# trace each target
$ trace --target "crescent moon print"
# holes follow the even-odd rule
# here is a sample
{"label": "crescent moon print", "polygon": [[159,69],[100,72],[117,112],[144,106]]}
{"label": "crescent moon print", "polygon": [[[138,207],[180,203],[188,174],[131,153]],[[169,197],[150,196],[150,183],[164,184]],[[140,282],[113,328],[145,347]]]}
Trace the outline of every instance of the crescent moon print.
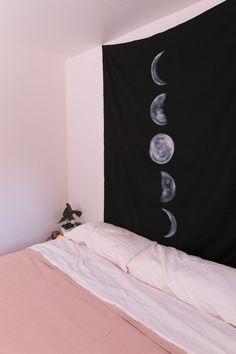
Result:
{"label": "crescent moon print", "polygon": [[175,218],[173,214],[169,211],[163,208],[162,210],[166,213],[171,223],[170,231],[164,236],[166,238],[173,237],[177,230],[177,223]]}
{"label": "crescent moon print", "polygon": [[161,133],[159,133],[153,137],[150,143],[150,147],[149,152],[151,159],[155,162],[159,164],[164,164],[170,161],[173,155],[174,151],[174,143],[171,137],[168,135]]}
{"label": "crescent moon print", "polygon": [[152,119],[156,124],[161,125],[166,125],[167,123],[167,117],[165,113],[164,112],[164,105],[166,98],[166,93],[164,93],[157,96],[152,103],[150,109],[150,114]]}
{"label": "crescent moon print", "polygon": [[165,51],[163,51],[156,55],[156,56],[153,61],[151,65],[151,75],[154,82],[159,85],[166,85],[167,83],[160,78],[157,72],[157,65],[159,60],[161,56]]}
{"label": "crescent moon print", "polygon": [[162,189],[161,202],[164,203],[170,202],[174,197],[176,193],[176,185],[174,179],[167,173],[162,171],[161,174],[161,183]]}

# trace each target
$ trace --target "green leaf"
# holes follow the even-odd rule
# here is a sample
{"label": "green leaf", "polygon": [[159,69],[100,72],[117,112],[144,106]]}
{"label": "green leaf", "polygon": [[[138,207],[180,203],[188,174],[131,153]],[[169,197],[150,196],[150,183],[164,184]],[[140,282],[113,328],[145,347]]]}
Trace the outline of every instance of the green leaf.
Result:
{"label": "green leaf", "polygon": [[58,224],[66,220],[67,219],[63,216],[58,223]]}
{"label": "green leaf", "polygon": [[67,230],[74,227],[75,226],[71,223],[67,223],[61,226],[66,230]]}
{"label": "green leaf", "polygon": [[[69,224],[68,228],[74,227],[72,226],[75,225],[70,222],[76,220],[75,216],[80,217],[82,215],[81,211],[76,210],[72,210],[72,208],[70,204],[68,203],[66,203],[66,206],[63,212],[63,215],[59,222],[60,223],[66,221],[68,222],[64,224],[66,225]],[[63,224],[62,227],[64,227]]]}
{"label": "green leaf", "polygon": [[69,215],[67,219],[70,220],[68,221],[75,220],[74,216],[72,214],[70,217]]}
{"label": "green leaf", "polygon": [[66,203],[66,207],[63,212],[63,215],[67,220],[69,216],[70,217],[73,213],[73,211],[69,203]]}
{"label": "green leaf", "polygon": [[77,210],[73,210],[73,214],[77,215],[79,218],[82,214],[82,212]]}
{"label": "green leaf", "polygon": [[71,206],[67,201],[66,206],[67,208],[72,210]]}

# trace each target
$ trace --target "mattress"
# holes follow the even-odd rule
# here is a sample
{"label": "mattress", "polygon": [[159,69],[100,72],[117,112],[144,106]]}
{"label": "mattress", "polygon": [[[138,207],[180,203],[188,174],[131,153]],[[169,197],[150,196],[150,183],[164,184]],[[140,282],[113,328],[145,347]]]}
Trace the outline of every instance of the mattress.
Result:
{"label": "mattress", "polygon": [[220,320],[199,311],[188,305],[141,282],[102,257],[96,254],[85,246],[75,244],[73,241],[63,238],[33,246],[32,248],[8,255],[0,258],[0,280],[1,284],[0,305],[0,354],[21,354],[96,354],[125,353],[129,354],[164,353],[232,353],[236,345],[236,329]]}

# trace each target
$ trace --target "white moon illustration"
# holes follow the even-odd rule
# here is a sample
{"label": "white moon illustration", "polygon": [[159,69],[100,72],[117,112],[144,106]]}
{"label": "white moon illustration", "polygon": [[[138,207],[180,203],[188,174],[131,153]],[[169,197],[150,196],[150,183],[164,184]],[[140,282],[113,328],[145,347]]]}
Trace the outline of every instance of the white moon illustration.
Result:
{"label": "white moon illustration", "polygon": [[169,135],[161,133],[159,133],[153,137],[150,143],[150,147],[149,152],[151,159],[155,162],[159,164],[164,164],[170,161],[173,155],[174,151],[174,143],[172,139]]}
{"label": "white moon illustration", "polygon": [[167,117],[165,113],[164,112],[164,105],[166,98],[166,93],[162,93],[155,98],[151,105],[150,110],[150,114],[152,119],[156,124],[161,125],[166,125],[167,123]]}
{"label": "white moon illustration", "polygon": [[161,56],[165,51],[163,51],[156,55],[156,56],[153,61],[151,65],[151,75],[154,82],[159,85],[166,85],[167,83],[160,78],[157,72],[157,65],[159,60]]}
{"label": "white moon illustration", "polygon": [[170,231],[164,236],[166,238],[171,237],[176,233],[177,229],[177,223],[175,218],[173,214],[169,211],[163,208],[162,210],[166,213],[169,218],[169,219],[171,223]]}
{"label": "white moon illustration", "polygon": [[176,193],[176,185],[174,180],[168,173],[161,171],[161,183],[162,189],[161,202],[166,203],[171,201],[174,197]]}

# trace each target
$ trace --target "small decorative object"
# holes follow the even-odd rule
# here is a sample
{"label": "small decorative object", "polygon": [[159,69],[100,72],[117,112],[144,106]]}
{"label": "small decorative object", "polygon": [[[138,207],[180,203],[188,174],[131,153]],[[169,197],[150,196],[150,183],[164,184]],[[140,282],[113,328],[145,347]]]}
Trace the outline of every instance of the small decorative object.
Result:
{"label": "small decorative object", "polygon": [[63,237],[63,235],[60,231],[56,230],[55,232],[54,230],[48,238],[47,241],[53,240],[60,237]]}
{"label": "small decorative object", "polygon": [[82,214],[82,212],[77,210],[73,210],[69,203],[66,203],[66,207],[63,212],[63,215],[59,222],[59,224],[62,223],[61,228],[65,229],[63,230],[68,230],[78,226],[82,224],[78,221],[79,218]]}

